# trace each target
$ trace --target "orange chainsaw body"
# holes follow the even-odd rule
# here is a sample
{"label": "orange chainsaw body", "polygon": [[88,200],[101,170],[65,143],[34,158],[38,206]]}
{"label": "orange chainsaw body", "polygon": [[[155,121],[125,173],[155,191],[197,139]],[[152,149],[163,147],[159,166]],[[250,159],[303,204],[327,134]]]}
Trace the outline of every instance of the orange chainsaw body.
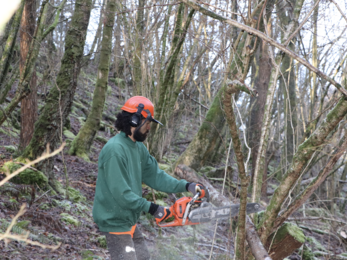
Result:
{"label": "orange chainsaw body", "polygon": [[[192,201],[192,197],[183,197],[179,199],[175,201],[175,202],[169,209],[171,213],[169,217],[168,218],[174,217],[174,220],[170,222],[162,222],[156,221],[158,226],[163,227],[186,226],[187,225],[196,225],[200,223],[194,223],[189,220],[187,216],[187,218],[184,224],[183,225],[183,220],[184,214],[187,208],[187,204]],[[201,200],[195,200],[194,203],[201,203]]]}

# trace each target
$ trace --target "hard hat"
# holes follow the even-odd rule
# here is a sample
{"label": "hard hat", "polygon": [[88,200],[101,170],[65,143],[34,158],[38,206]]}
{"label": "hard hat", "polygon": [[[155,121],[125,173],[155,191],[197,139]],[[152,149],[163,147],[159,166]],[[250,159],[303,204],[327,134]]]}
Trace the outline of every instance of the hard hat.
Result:
{"label": "hard hat", "polygon": [[139,103],[144,105],[144,107],[141,112],[141,115],[145,118],[147,118],[148,114],[147,112],[149,112],[151,117],[150,120],[154,122],[158,123],[162,125],[162,123],[155,119],[154,118],[154,106],[152,102],[148,99],[146,97],[140,96],[134,96],[127,100],[124,105],[121,109],[124,111],[131,113],[136,113],[138,110]]}

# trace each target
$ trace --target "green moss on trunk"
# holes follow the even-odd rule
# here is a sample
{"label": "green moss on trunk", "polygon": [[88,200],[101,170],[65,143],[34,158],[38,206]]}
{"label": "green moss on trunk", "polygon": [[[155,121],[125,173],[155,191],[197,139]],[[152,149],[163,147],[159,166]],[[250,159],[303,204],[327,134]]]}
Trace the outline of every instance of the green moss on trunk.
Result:
{"label": "green moss on trunk", "polygon": [[99,129],[106,96],[110,63],[110,58],[112,51],[112,34],[115,18],[116,4],[116,0],[111,0],[107,2],[106,10],[109,12],[106,12],[104,24],[101,52],[97,78],[91,110],[85,123],[80,130],[77,136],[72,143],[69,152],[70,155],[76,155],[89,161],[88,154],[96,134]]}
{"label": "green moss on trunk", "polygon": [[[61,62],[61,66],[56,81],[56,85],[51,89],[39,118],[35,125],[35,130],[31,141],[22,154],[23,158],[35,159],[43,153],[46,149],[48,143],[52,151],[59,146],[61,132],[60,131],[62,122],[63,126],[70,112],[75,92],[83,58],[83,52],[92,4],[92,0],[76,0],[75,5],[75,10],[72,16],[70,26],[66,34],[65,43],[65,52]],[[53,166],[52,157],[39,164],[39,168],[48,175],[50,185],[55,186],[55,179],[53,173]]]}

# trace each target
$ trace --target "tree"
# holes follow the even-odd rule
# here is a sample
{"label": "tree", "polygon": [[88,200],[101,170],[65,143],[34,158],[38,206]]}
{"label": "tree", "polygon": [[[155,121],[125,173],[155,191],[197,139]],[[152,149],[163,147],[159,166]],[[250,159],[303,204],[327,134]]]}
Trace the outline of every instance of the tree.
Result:
{"label": "tree", "polygon": [[[21,104],[21,126],[20,139],[19,150],[23,150],[29,143],[32,137],[34,129],[34,124],[37,119],[37,98],[36,77],[36,73],[33,71],[31,79],[29,83],[29,87],[31,91],[26,97],[22,99]],[[36,5],[36,0],[27,0],[25,3],[24,10],[22,15],[21,24],[20,39],[21,37],[20,46],[20,72],[21,76],[23,76],[26,59],[28,55],[30,47],[32,41],[35,29]]]}
{"label": "tree", "polygon": [[100,60],[98,68],[96,85],[94,92],[92,105],[86,121],[80,130],[78,134],[72,143],[69,152],[70,154],[79,156],[89,161],[88,153],[93,142],[95,136],[100,127],[100,123],[104,106],[108,83],[110,63],[110,59],[112,51],[112,39],[116,8],[116,0],[108,0],[106,7],[103,24],[104,22],[100,54]]}
{"label": "tree", "polygon": [[[53,151],[61,140],[62,130],[67,117],[70,112],[74,94],[77,86],[79,73],[82,65],[83,57],[83,52],[92,4],[92,0],[76,0],[75,7],[70,26],[66,34],[65,43],[65,52],[61,62],[61,67],[56,80],[56,85],[51,89],[39,118],[35,125],[35,130],[32,138],[29,144],[21,155],[22,158],[34,159],[41,155],[48,145]],[[47,160],[40,165],[40,169],[46,174],[49,179],[49,183],[53,188],[57,188],[56,181],[52,171],[53,167],[52,160]]]}

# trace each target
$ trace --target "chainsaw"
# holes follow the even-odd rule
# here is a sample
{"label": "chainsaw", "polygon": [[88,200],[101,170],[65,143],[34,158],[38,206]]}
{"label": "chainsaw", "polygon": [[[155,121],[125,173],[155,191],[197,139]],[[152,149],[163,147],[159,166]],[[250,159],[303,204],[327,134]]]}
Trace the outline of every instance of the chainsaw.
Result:
{"label": "chainsaw", "polygon": [[[171,213],[166,219],[167,220],[174,219],[169,222],[160,222],[160,220],[156,220],[157,225],[160,227],[171,227],[178,226],[195,225],[208,222],[215,220],[228,219],[237,215],[239,211],[240,204],[235,204],[230,206],[214,207],[208,201],[204,201],[200,199],[201,193],[199,192],[193,197],[183,197],[175,201],[175,202],[169,209]],[[259,203],[247,203],[246,210],[247,214],[255,213],[261,210]]]}

